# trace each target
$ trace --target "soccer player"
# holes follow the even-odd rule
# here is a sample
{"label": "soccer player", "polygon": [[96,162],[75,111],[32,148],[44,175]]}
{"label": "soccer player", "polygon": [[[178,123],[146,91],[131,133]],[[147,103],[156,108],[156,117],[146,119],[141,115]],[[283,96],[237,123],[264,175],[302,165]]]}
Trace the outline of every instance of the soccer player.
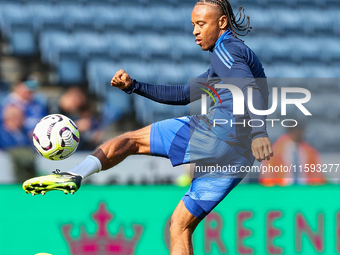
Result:
{"label": "soccer player", "polygon": [[[174,166],[187,163],[195,163],[202,168],[217,162],[223,166],[230,166],[238,171],[216,172],[196,172],[189,189],[177,206],[171,218],[170,229],[171,243],[170,254],[193,254],[191,238],[193,232],[202,219],[241,181],[245,174],[240,171],[241,166],[251,166],[255,159],[261,161],[270,158],[273,154],[270,141],[267,135],[265,125],[253,127],[245,126],[213,125],[213,119],[230,119],[235,123],[256,119],[265,122],[265,116],[256,116],[250,111],[247,102],[245,116],[233,116],[231,91],[227,89],[218,89],[220,99],[215,106],[211,107],[206,115],[195,115],[161,121],[133,132],[128,132],[105,143],[100,146],[80,164],[67,172],[57,172],[53,174],[28,180],[22,185],[25,190],[33,194],[42,194],[51,190],[62,190],[66,193],[72,193],[79,189],[81,180],[94,173],[111,168],[132,154],[144,154],[169,158]],[[196,42],[202,50],[211,52],[211,65],[207,72],[198,77],[210,84],[212,80],[225,85],[231,77],[236,80],[233,85],[238,86],[244,93],[247,100],[247,87],[252,87],[253,105],[256,110],[267,110],[268,98],[268,88],[264,71],[260,62],[256,56],[237,36],[243,32],[249,32],[249,17],[246,24],[241,24],[245,17],[242,8],[236,18],[228,0],[198,0],[192,12],[193,33],[196,38]],[[161,103],[178,105],[190,103],[197,94],[195,85],[155,85],[139,82],[133,79],[123,70],[119,70],[111,80],[111,85],[120,89],[127,93],[135,93]]]}

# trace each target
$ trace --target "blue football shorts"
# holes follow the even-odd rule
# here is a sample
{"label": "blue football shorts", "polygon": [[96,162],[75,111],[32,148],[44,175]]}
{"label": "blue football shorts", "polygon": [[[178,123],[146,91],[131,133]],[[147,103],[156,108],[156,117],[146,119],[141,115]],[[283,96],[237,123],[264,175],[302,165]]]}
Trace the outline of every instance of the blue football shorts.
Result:
{"label": "blue football shorts", "polygon": [[245,177],[246,172],[240,170],[241,166],[252,166],[254,159],[250,150],[233,136],[229,131],[220,126],[212,127],[212,121],[204,115],[195,115],[179,118],[174,118],[154,123],[151,125],[150,142],[151,155],[169,158],[173,166],[189,163],[195,163],[194,170],[194,177],[190,187],[182,199],[189,212],[197,218],[202,219],[222,201],[229,193]]}

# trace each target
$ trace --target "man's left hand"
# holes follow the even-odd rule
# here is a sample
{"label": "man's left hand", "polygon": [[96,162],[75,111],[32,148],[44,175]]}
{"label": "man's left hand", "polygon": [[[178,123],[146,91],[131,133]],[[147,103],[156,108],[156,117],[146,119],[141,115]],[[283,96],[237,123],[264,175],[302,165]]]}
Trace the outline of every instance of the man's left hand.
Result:
{"label": "man's left hand", "polygon": [[252,141],[252,152],[255,158],[260,162],[263,160],[267,159],[268,160],[271,158],[269,157],[273,157],[273,152],[272,148],[271,143],[268,137],[259,137],[261,138],[257,138]]}

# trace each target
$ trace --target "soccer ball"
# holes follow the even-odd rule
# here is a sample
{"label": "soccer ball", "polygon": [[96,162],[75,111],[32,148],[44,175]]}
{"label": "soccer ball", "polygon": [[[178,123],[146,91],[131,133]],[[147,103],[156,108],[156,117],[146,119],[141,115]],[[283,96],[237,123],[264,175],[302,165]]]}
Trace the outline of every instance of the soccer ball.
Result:
{"label": "soccer ball", "polygon": [[42,118],[35,128],[33,132],[33,143],[38,153],[48,159],[53,160],[62,160],[67,158],[73,154],[76,150],[78,146],[79,142],[79,132],[77,127],[75,123],[69,118],[63,115],[59,114],[53,114]]}

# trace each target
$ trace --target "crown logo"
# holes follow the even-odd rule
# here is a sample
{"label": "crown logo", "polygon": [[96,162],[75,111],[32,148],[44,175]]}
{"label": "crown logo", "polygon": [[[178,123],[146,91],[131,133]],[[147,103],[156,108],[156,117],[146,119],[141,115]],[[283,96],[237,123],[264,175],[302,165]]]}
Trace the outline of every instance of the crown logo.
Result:
{"label": "crown logo", "polygon": [[100,203],[97,211],[92,214],[92,218],[97,224],[97,232],[91,236],[87,232],[85,226],[80,226],[80,234],[78,238],[72,238],[70,234],[74,224],[69,224],[62,226],[62,233],[69,246],[70,254],[75,255],[133,255],[135,252],[135,248],[141,237],[143,230],[143,225],[131,224],[134,231],[134,236],[128,239],[124,233],[124,227],[120,225],[118,232],[114,235],[110,234],[108,230],[108,225],[113,218],[113,214],[107,209],[106,203]]}

